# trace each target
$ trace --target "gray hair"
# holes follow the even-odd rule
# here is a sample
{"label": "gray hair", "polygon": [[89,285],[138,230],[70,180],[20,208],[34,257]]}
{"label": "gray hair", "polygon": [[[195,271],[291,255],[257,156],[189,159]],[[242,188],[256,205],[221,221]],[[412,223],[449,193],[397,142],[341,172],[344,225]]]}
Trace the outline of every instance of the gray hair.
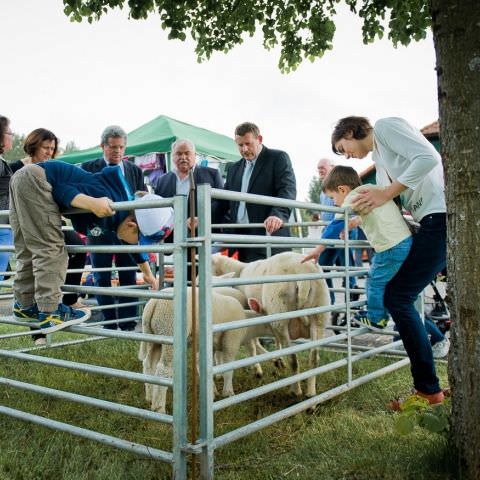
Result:
{"label": "gray hair", "polygon": [[112,125],[107,127],[103,130],[103,131],[101,135],[101,145],[106,145],[109,138],[123,138],[127,143],[127,135],[126,133],[120,126],[116,125]]}
{"label": "gray hair", "polygon": [[171,150],[172,154],[180,145],[186,144],[192,149],[195,154],[196,152],[195,144],[189,140],[187,139],[178,139],[173,142],[171,146]]}

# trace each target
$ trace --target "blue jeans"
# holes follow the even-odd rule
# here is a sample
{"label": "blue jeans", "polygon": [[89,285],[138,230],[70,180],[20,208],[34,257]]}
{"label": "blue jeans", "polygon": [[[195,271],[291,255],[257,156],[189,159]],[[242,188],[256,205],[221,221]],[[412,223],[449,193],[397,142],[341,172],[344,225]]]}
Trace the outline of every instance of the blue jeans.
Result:
{"label": "blue jeans", "polygon": [[371,322],[378,323],[379,321],[388,317],[388,312],[385,308],[384,303],[384,296],[386,285],[396,274],[407,257],[412,245],[412,237],[410,236],[391,248],[385,251],[376,253],[373,258],[369,272],[366,286],[367,300],[367,317]]}
{"label": "blue jeans", "polygon": [[432,346],[439,342],[444,340],[445,338],[444,334],[439,329],[434,322],[427,318],[425,318],[425,328],[427,332],[430,336],[430,342]]}
{"label": "blue jeans", "polygon": [[[137,316],[137,306],[131,306],[118,309],[118,317],[116,314],[116,308],[102,310],[105,320],[112,320]],[[108,268],[112,267],[114,253],[90,253],[92,268]],[[121,245],[118,239],[114,233],[97,237],[88,237],[87,241],[88,245]],[[101,306],[114,304],[116,298],[119,304],[124,303],[136,302],[139,299],[128,297],[118,297],[103,295],[96,295],[97,302]],[[111,271],[107,272],[94,272],[94,278],[95,286],[102,287],[111,287]],[[120,286],[136,285],[136,271],[131,271],[118,271]],[[137,266],[129,254],[115,254],[115,265],[119,267]],[[120,323],[119,325],[121,329],[130,329],[137,325],[135,321]],[[118,325],[112,324],[105,327],[115,329]]]}
{"label": "blue jeans", "polygon": [[[11,229],[7,228],[0,228],[0,245],[5,246],[13,246],[13,234]],[[10,254],[12,253],[8,252],[0,252],[0,272],[6,272],[8,266]],[[0,280],[4,281],[4,276],[0,274]]]}
{"label": "blue jeans", "polygon": [[443,270],[446,265],[446,213],[437,213],[428,215],[422,219],[418,233],[413,236],[413,241],[410,253],[397,274],[387,285],[384,298],[385,305],[392,316],[397,327],[411,362],[411,370],[415,388],[423,393],[430,394],[441,391],[434,364],[431,346],[426,330],[414,305],[416,298],[435,276],[438,272]]}

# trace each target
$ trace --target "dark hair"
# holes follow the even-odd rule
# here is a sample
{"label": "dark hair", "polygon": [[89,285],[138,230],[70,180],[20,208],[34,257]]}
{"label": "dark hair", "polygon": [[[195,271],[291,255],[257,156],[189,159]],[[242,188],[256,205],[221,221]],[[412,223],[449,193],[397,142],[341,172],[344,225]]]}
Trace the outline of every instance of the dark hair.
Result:
{"label": "dark hair", "polygon": [[325,178],[322,183],[322,189],[324,192],[329,191],[337,191],[339,186],[344,185],[349,187],[353,190],[361,185],[361,180],[358,174],[352,167],[339,165],[334,167]]}
{"label": "dark hair", "polygon": [[23,148],[27,155],[33,157],[43,141],[49,140],[53,140],[55,142],[55,146],[52,158],[56,156],[58,149],[59,140],[54,133],[46,129],[42,128],[39,128],[34,130],[29,134],[25,140]]}
{"label": "dark hair", "polygon": [[373,128],[369,121],[366,117],[351,116],[340,119],[335,126],[331,138],[332,149],[335,154],[341,154],[337,150],[335,146],[337,142],[344,138],[349,139],[354,138],[352,139],[360,140],[365,138]]}
{"label": "dark hair", "polygon": [[10,122],[8,118],[0,115],[0,154],[4,154],[4,145],[3,141],[6,131],[9,126]]}
{"label": "dark hair", "polygon": [[253,133],[257,138],[260,134],[260,131],[258,126],[255,124],[251,122],[244,122],[236,127],[235,132],[235,136],[243,136],[247,134],[248,133]]}

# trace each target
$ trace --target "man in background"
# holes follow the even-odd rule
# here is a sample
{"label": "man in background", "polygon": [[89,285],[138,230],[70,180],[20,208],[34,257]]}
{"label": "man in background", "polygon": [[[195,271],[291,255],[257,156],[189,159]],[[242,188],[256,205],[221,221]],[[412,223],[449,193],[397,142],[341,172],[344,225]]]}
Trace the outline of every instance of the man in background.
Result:
{"label": "man in background", "polygon": [[[99,172],[108,166],[117,166],[121,171],[132,195],[137,191],[144,191],[145,187],[143,179],[143,173],[139,167],[124,158],[127,141],[127,135],[121,127],[114,125],[108,127],[102,132],[100,145],[103,151],[103,157],[82,164],[80,168],[93,173]],[[115,256],[115,267],[135,267],[136,265],[129,254],[107,253],[90,253],[92,268],[111,268]],[[113,308],[102,310],[105,320],[118,320],[124,318],[137,317],[137,305],[117,309]],[[102,245],[120,245],[118,238],[111,232],[100,232],[95,236],[88,236],[87,245],[95,246]],[[110,305],[114,303],[133,303],[139,299],[128,297],[116,297],[104,295],[96,295],[97,301],[100,306]],[[118,271],[119,282],[120,286],[136,285],[136,270]],[[111,271],[94,272],[94,278],[95,286],[102,287],[111,287]],[[115,329],[119,326],[123,330],[133,330],[136,325],[136,320],[126,322],[106,324],[104,328]]]}
{"label": "man in background", "polygon": [[[235,141],[243,159],[231,165],[228,171],[225,186],[225,190],[296,200],[296,182],[290,158],[286,152],[268,148],[264,145],[262,136],[257,125],[246,121],[235,128]],[[265,231],[269,234],[279,236],[289,236],[289,229],[282,226],[289,220],[291,208],[255,204],[236,201],[221,201],[212,205],[212,222],[217,223],[222,222],[247,224],[256,223],[262,223],[264,228],[252,228],[232,229],[231,233],[242,235],[265,235]],[[245,262],[250,262],[266,258],[266,248],[262,247],[238,249],[238,260]],[[289,248],[272,248],[272,254],[290,250]]]}
{"label": "man in background", "polygon": [[178,139],[172,144],[171,151],[172,159],[174,167],[171,171],[160,177],[155,187],[155,193],[165,198],[171,197],[175,195],[184,195],[188,196],[190,191],[190,181],[189,174],[192,170],[195,185],[208,183],[214,188],[223,189],[223,181],[218,169],[196,165],[196,149],[194,144],[190,141],[186,139]]}

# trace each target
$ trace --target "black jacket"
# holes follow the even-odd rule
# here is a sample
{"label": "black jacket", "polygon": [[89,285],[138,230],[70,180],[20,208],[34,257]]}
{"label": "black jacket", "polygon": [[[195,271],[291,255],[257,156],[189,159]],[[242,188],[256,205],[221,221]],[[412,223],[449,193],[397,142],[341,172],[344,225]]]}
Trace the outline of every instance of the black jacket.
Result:
{"label": "black jacket", "polygon": [[[287,153],[279,150],[270,149],[264,146],[255,163],[248,186],[247,193],[296,200],[296,181],[291,162]],[[291,209],[284,207],[278,207],[247,203],[247,212],[250,223],[262,223],[270,216],[277,216],[285,222],[289,220]],[[239,201],[217,201],[212,207],[212,223],[219,223],[225,222],[236,223]],[[240,192],[243,172],[247,161],[242,159],[229,167],[225,184],[225,190]],[[248,229],[232,229],[230,233],[258,235],[265,235],[265,228],[252,228]],[[248,249],[252,255],[247,255],[248,259],[265,257],[265,249]],[[272,235],[289,236],[289,228],[282,228]],[[277,253],[286,249],[273,249],[271,253]]]}
{"label": "black jacket", "polygon": [[[137,191],[146,191],[143,177],[143,173],[141,169],[133,163],[127,160],[122,160],[123,166],[124,166],[125,178],[131,190],[132,195]],[[107,166],[103,158],[98,158],[98,159],[82,163],[81,166],[82,169],[92,173],[96,173],[101,171]]]}
{"label": "black jacket", "polygon": [[[216,169],[208,167],[195,166],[193,173],[194,181],[196,186],[203,184],[210,184],[212,188],[223,189],[223,181],[220,174],[220,172]],[[171,171],[160,177],[155,187],[155,193],[165,198],[176,196],[176,186],[177,178],[175,173]],[[191,208],[189,204],[187,208]]]}

